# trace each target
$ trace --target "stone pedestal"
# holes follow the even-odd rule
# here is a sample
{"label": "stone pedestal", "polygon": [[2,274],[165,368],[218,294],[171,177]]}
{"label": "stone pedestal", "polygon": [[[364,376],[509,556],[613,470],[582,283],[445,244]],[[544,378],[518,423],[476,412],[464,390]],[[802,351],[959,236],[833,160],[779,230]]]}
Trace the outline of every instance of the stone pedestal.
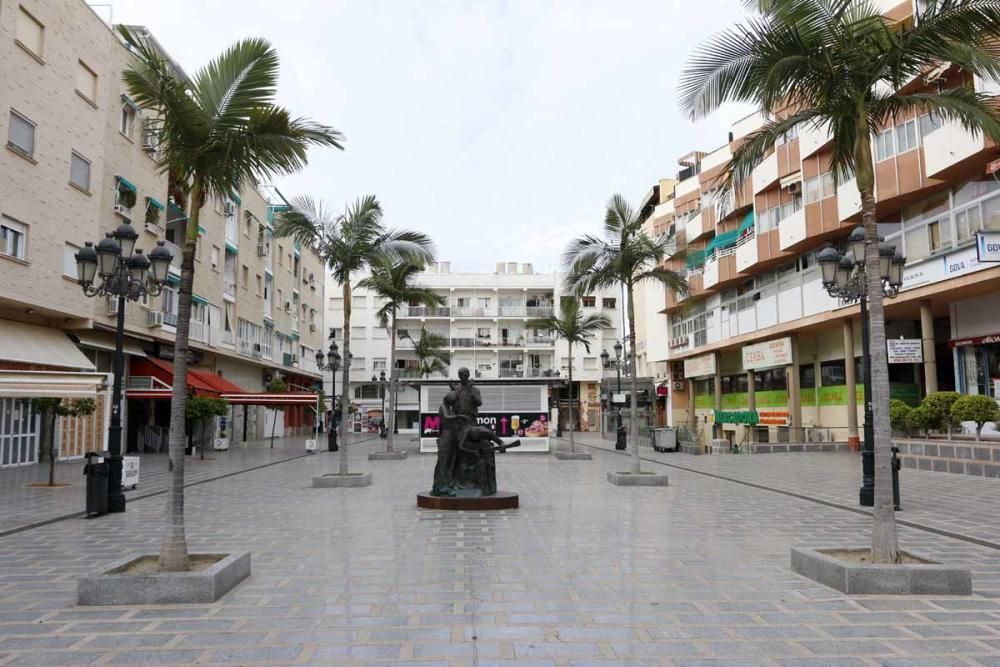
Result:
{"label": "stone pedestal", "polygon": [[663,487],[668,485],[669,477],[664,474],[648,473],[616,472],[607,472],[607,481],[612,484],[618,486],[658,486]]}
{"label": "stone pedestal", "polygon": [[373,452],[368,455],[368,460],[372,461],[391,460],[402,460],[407,458],[407,451],[398,451],[388,452],[382,451],[384,452]]}
{"label": "stone pedestal", "polygon": [[555,451],[554,455],[557,460],[592,460],[592,455],[586,452]]}
{"label": "stone pedestal", "polygon": [[420,493],[417,497],[417,504],[420,508],[455,511],[489,511],[507,509],[513,509],[519,507],[519,496],[515,493],[499,491],[497,493],[487,496],[470,496],[442,497],[434,496],[428,493]]}
{"label": "stone pedestal", "polygon": [[312,484],[313,488],[342,488],[365,487],[371,485],[372,481],[372,477],[371,473],[352,473],[347,475],[331,474],[333,473],[313,477]]}

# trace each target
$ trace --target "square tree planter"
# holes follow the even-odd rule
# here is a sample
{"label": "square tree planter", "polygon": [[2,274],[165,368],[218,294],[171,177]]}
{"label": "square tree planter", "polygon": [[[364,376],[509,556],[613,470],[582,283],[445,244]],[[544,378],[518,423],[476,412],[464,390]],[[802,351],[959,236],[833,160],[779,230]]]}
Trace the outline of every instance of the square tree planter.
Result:
{"label": "square tree planter", "polygon": [[664,474],[648,473],[616,472],[607,472],[607,481],[612,484],[618,486],[656,486],[661,487],[668,486],[668,476]]}
{"label": "square tree planter", "polygon": [[251,574],[251,556],[249,552],[228,554],[192,554],[191,558],[197,569],[185,572],[158,572],[154,569],[159,557],[151,555],[125,558],[115,562],[108,568],[78,580],[77,599],[78,605],[128,605],[210,603],[215,602]]}
{"label": "square tree planter", "polygon": [[313,477],[311,485],[315,488],[342,488],[365,487],[371,485],[372,481],[372,477],[371,473],[350,473],[346,475],[342,475],[334,473],[331,473]]}
{"label": "square tree planter", "polygon": [[389,460],[402,460],[407,458],[407,452],[404,450],[400,451],[386,452],[387,451],[369,453],[368,460],[372,461]]}
{"label": "square tree planter", "polygon": [[943,565],[921,556],[902,551],[904,562],[896,564],[882,564],[866,563],[850,558],[850,554],[862,554],[870,550],[863,548],[839,549],[812,549],[791,547],[791,569],[798,574],[847,594],[946,595],[968,595],[972,594],[971,570]]}
{"label": "square tree planter", "polygon": [[590,453],[577,451],[569,451],[557,450],[553,453],[557,460],[592,460],[592,456]]}

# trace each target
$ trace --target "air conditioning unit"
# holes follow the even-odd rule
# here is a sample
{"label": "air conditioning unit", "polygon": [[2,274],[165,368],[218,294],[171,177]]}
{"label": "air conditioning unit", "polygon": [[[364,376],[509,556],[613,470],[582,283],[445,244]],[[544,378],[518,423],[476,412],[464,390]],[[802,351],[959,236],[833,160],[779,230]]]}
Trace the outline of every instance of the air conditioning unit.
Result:
{"label": "air conditioning unit", "polygon": [[127,218],[131,220],[132,209],[127,207],[120,203],[114,203],[114,212]]}
{"label": "air conditioning unit", "polygon": [[787,186],[787,191],[791,194],[795,195],[796,194],[800,194],[801,192],[802,185],[801,181],[794,181]]}
{"label": "air conditioning unit", "polygon": [[270,251],[270,244],[262,243],[258,244],[257,251],[258,256],[263,257],[268,256]]}
{"label": "air conditioning unit", "polygon": [[147,312],[147,326],[151,328],[163,327],[163,311],[154,311],[152,310]]}
{"label": "air conditioning unit", "polygon": [[151,131],[144,131],[142,139],[142,150],[149,152],[155,152],[159,146],[159,138],[155,132]]}
{"label": "air conditioning unit", "polygon": [[683,390],[685,384],[681,381],[674,381],[673,386],[674,390],[677,391]]}

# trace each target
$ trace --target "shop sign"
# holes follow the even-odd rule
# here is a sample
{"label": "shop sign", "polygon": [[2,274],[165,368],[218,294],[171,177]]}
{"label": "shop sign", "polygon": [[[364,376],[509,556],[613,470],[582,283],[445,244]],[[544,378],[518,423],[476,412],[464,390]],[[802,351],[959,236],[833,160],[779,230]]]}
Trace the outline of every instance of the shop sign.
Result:
{"label": "shop sign", "polygon": [[792,365],[792,345],[790,337],[786,337],[756,344],[742,347],[743,369],[749,370]]}
{"label": "shop sign", "polygon": [[714,352],[705,355],[684,359],[684,374],[686,378],[693,378],[714,375],[716,371],[716,360]]}
{"label": "shop sign", "polygon": [[140,457],[136,456],[122,456],[122,487],[134,488],[138,485],[139,479],[140,461]]}
{"label": "shop sign", "polygon": [[996,231],[980,231],[976,233],[977,260],[980,262],[1000,262],[1000,232]]}
{"label": "shop sign", "polygon": [[910,364],[923,362],[922,349],[922,341],[919,339],[887,339],[888,364]]}
{"label": "shop sign", "polygon": [[977,257],[978,253],[978,246],[976,247],[970,247],[944,257],[944,277],[948,278],[962,275],[985,268],[981,266]]}
{"label": "shop sign", "polygon": [[656,395],[659,397],[666,397],[668,394],[668,386],[658,386],[656,389]]}
{"label": "shop sign", "polygon": [[622,392],[623,393],[612,393],[612,404],[626,404],[626,393]]}
{"label": "shop sign", "polygon": [[976,337],[972,337],[960,339],[953,339],[949,341],[949,346],[953,348],[958,347],[982,345],[989,344],[1000,343],[1000,333],[999,333],[989,335]]}
{"label": "shop sign", "polygon": [[758,415],[757,411],[743,410],[728,411],[724,410],[714,410],[714,419],[715,423],[728,424],[739,424],[756,425],[758,422]]}
{"label": "shop sign", "polygon": [[941,258],[933,258],[933,259],[905,267],[903,277],[903,282],[902,289],[908,289],[940,280],[943,276],[943,268],[944,264]]}
{"label": "shop sign", "polygon": [[757,410],[758,416],[758,422],[760,425],[779,426],[787,426],[790,421],[790,415],[789,410],[769,409]]}
{"label": "shop sign", "polygon": [[[477,414],[477,424],[490,429],[500,437],[547,438],[549,433],[548,413],[540,412],[503,413],[497,412]],[[435,438],[440,435],[441,417],[438,413],[423,413],[420,417],[420,438]]]}

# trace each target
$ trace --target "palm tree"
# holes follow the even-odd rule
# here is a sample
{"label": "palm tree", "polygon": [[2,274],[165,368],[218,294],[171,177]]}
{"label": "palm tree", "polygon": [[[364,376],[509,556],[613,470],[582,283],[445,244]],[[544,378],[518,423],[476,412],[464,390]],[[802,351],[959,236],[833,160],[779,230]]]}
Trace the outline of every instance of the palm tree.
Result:
{"label": "palm tree", "polygon": [[[680,275],[661,266],[671,251],[672,243],[665,234],[654,239],[643,232],[643,219],[620,194],[615,194],[607,204],[603,237],[587,235],[572,241],[564,252],[562,262],[568,273],[565,282],[567,290],[580,296],[620,285],[625,289],[628,320],[628,347],[631,369],[636,368],[634,288],[647,281],[660,282],[665,288],[686,294],[688,284]],[[634,371],[631,375],[630,434],[632,445],[633,474],[641,474],[641,466],[638,448],[637,379]]]}
{"label": "palm tree", "polygon": [[201,211],[208,197],[233,195],[245,185],[299,170],[307,163],[307,147],[314,145],[342,148],[343,136],[332,128],[305,119],[292,117],[289,111],[274,103],[279,64],[276,50],[264,39],[245,39],[234,44],[189,79],[145,35],[120,26],[121,35],[135,57],[122,76],[130,95],[141,107],[152,112],[151,126],[160,140],[159,170],[169,175],[172,184],[189,196],[189,217],[183,243],[169,434],[170,479],[167,512],[167,530],[160,549],[159,566],[164,571],[183,571],[189,568],[184,522],[184,434],[189,324],[196,247]]}
{"label": "palm tree", "polygon": [[415,276],[423,270],[423,265],[394,261],[391,257],[380,256],[371,264],[369,276],[359,282],[357,286],[367,288],[386,302],[375,314],[379,326],[386,329],[390,340],[390,353],[389,357],[390,377],[389,415],[390,419],[387,423],[386,452],[392,452],[394,445],[394,428],[396,417],[396,400],[398,389],[398,370],[395,363],[395,356],[397,340],[397,318],[399,308],[407,305],[432,307],[444,305],[445,299],[428,288],[415,286],[410,283]]}
{"label": "palm tree", "polygon": [[429,377],[434,373],[446,373],[450,362],[450,355],[445,348],[449,345],[445,336],[428,331],[422,327],[420,338],[415,340],[407,334],[401,337],[412,342],[418,361],[418,371],[420,377]]}
{"label": "palm tree", "polygon": [[[279,237],[290,236],[302,245],[315,248],[334,278],[342,287],[344,320],[342,396],[348,396],[350,378],[351,358],[350,354],[352,278],[355,274],[367,270],[380,261],[403,262],[421,265],[432,260],[435,254],[432,241],[422,232],[388,229],[382,223],[382,208],[374,195],[368,195],[347,206],[345,213],[334,215],[323,203],[306,196],[293,199],[290,208],[279,215],[274,234]],[[349,415],[349,400],[342,403],[341,434],[339,475],[348,475],[347,430]]]}
{"label": "palm tree", "polygon": [[573,397],[573,344],[582,344],[588,353],[590,352],[590,340],[596,332],[611,326],[610,320],[602,314],[583,315],[579,299],[574,297],[564,297],[561,301],[559,315],[551,315],[546,318],[528,321],[527,327],[543,330],[554,334],[567,342],[569,363],[568,378],[570,390],[569,435],[571,452],[575,452]]}
{"label": "palm tree", "polygon": [[931,0],[912,25],[904,25],[881,16],[875,4],[866,0],[756,0],[757,15],[737,27],[722,32],[694,52],[680,81],[681,106],[693,118],[703,117],[726,102],[753,103],[770,119],[761,129],[748,135],[734,153],[726,175],[725,190],[749,179],[778,137],[803,124],[828,131],[832,137],[832,170],[837,180],[854,173],[861,196],[870,327],[875,446],[875,498],[872,549],[873,562],[897,562],[899,548],[892,502],[888,375],[882,288],[878,266],[879,243],[874,192],[874,171],[871,146],[872,136],[904,114],[925,113],[959,123],[966,131],[983,133],[1000,142],[1000,114],[987,97],[962,84],[952,89],[910,92],[903,87],[943,62],[992,80],[1000,74],[996,43],[1000,33],[1000,3],[995,0]]}

